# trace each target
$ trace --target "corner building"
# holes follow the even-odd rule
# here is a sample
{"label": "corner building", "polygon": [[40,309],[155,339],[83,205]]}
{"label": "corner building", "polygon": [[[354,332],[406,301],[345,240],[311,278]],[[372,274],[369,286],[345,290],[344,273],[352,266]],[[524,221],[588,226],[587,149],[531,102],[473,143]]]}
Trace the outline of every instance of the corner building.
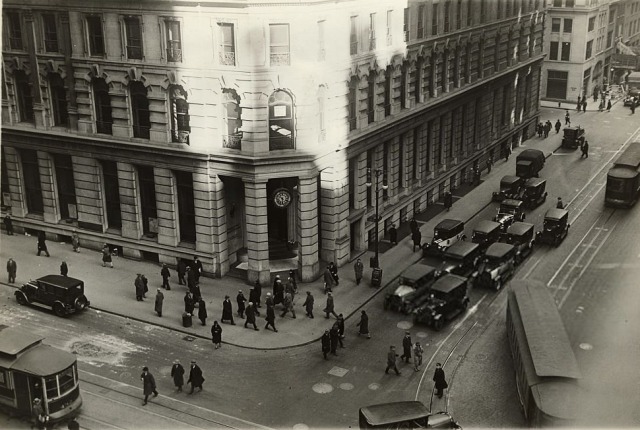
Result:
{"label": "corner building", "polygon": [[348,0],[185,2],[160,0],[140,2],[66,1],[16,0],[3,3],[2,146],[2,209],[11,212],[17,229],[46,231],[50,238],[65,239],[76,229],[84,246],[98,248],[106,242],[125,256],[175,264],[198,254],[207,272],[222,277],[238,264],[247,271],[247,280],[268,283],[274,260],[294,261],[303,281],[319,276],[323,260],[343,265],[367,249],[375,238],[374,187],[366,187],[367,169],[382,169],[390,187],[380,191],[380,237],[390,225],[406,221],[470,179],[472,167],[527,139],[537,121],[544,18],[543,1],[448,0],[444,1]]}

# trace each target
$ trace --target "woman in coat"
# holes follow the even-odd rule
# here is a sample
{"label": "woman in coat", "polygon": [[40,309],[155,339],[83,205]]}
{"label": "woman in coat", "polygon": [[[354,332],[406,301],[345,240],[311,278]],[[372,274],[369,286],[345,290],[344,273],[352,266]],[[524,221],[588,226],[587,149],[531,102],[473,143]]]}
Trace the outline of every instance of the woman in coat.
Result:
{"label": "woman in coat", "polygon": [[365,310],[361,310],[361,318],[357,325],[359,327],[359,331],[358,334],[367,336],[368,340],[371,337],[369,332],[368,325],[368,315],[367,315]]}
{"label": "woman in coat", "polygon": [[215,320],[211,329],[212,341],[216,349],[220,348],[221,344],[222,329],[220,325]]}
{"label": "woman in coat", "polygon": [[155,299],[155,305],[154,309],[156,313],[157,313],[159,317],[162,317],[163,304],[164,296],[161,290],[158,287],[157,292]]}
{"label": "woman in coat", "polygon": [[184,384],[184,375],[185,371],[183,367],[178,359],[176,359],[172,367],[171,372],[171,376],[173,379],[174,384],[177,388],[177,392],[182,392],[182,387]]}
{"label": "woman in coat", "polygon": [[445,377],[445,373],[441,366],[441,363],[437,363],[433,378],[433,380],[435,383],[435,387],[437,391],[437,395],[440,399],[443,395],[443,390],[448,387]]}
{"label": "woman in coat", "polygon": [[200,320],[202,325],[205,326],[206,324],[206,320],[208,316],[207,312],[206,307],[205,301],[201,298],[198,303],[199,307],[198,313],[198,317]]}
{"label": "woman in coat", "polygon": [[103,266],[104,268],[107,264],[112,268],[114,267],[112,261],[111,252],[109,246],[105,243],[102,249],[102,258]]}

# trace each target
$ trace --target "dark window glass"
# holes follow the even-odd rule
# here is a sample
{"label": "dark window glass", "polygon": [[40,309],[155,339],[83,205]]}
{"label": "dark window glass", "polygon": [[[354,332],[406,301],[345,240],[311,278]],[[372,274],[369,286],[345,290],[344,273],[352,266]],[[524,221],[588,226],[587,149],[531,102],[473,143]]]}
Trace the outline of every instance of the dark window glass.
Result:
{"label": "dark window glass", "polygon": [[66,90],[64,84],[64,82],[59,74],[51,74],[49,78],[51,97],[51,103],[53,111],[53,115],[54,125],[59,126],[64,126],[68,125],[68,112]]}
{"label": "dark window glass", "polygon": [[447,1],[444,4],[444,32],[446,33],[450,31],[450,3],[451,2]]}
{"label": "dark window glass", "polygon": [[89,41],[89,54],[92,56],[102,56],[105,54],[104,43],[104,39],[102,25],[102,20],[100,16],[89,16],[86,18],[87,24],[88,33]]}
{"label": "dark window glass", "polygon": [[593,42],[593,40],[587,42],[586,47],[585,59],[587,59],[591,58],[592,54]]}
{"label": "dark window glass", "polygon": [[567,88],[568,72],[564,71],[556,71],[548,70],[547,91],[547,98],[566,99]]}
{"label": "dark window glass", "polygon": [[349,113],[349,131],[357,129],[357,116],[358,112],[357,107],[358,102],[357,97],[357,82],[355,78],[352,78],[349,87],[348,105]]}
{"label": "dark window glass", "polygon": [[26,203],[28,212],[32,214],[43,214],[44,210],[43,199],[37,152],[33,150],[23,149],[20,152],[24,178]]}
{"label": "dark window glass", "polygon": [[175,20],[169,20],[165,22],[166,32],[167,60],[171,62],[182,62],[182,50],[181,43],[180,22]]}
{"label": "dark window glass", "polygon": [[150,135],[150,123],[149,102],[147,96],[147,91],[143,84],[139,81],[135,81],[130,84],[130,90],[133,119],[133,131],[134,137],[149,139]]}
{"label": "dark window glass", "polygon": [[400,84],[400,99],[401,107],[402,109],[407,108],[407,80],[408,66],[409,65],[405,66],[401,69]]}
{"label": "dark window glass", "polygon": [[552,60],[557,60],[558,58],[559,46],[559,42],[552,42],[554,41],[550,42],[550,50],[549,59]]}
{"label": "dark window glass", "polygon": [[[53,158],[55,167],[60,214],[62,219],[77,218],[77,215],[75,209],[76,201],[75,186],[72,160],[70,155],[54,154]],[[72,211],[69,206],[74,206]]]}
{"label": "dark window glass", "polygon": [[418,8],[418,13],[417,34],[417,38],[420,39],[424,37],[424,30],[425,6],[421,4]]}
{"label": "dark window glass", "polygon": [[566,0],[565,5],[565,7],[569,8],[570,7],[574,7],[574,0]]}
{"label": "dark window glass", "polygon": [[22,122],[34,122],[34,118],[32,88],[32,84],[23,70],[19,70],[15,72],[15,80],[17,100],[19,112],[19,120]]}
{"label": "dark window glass", "polygon": [[113,124],[111,103],[108,86],[105,80],[101,78],[94,78],[93,83],[94,98],[96,117],[96,127],[97,133],[108,134],[112,134],[112,124]]}
{"label": "dark window glass", "polygon": [[422,72],[423,63],[421,59],[416,63],[414,89],[415,101],[417,103],[421,102],[422,86],[422,80],[423,70]]}
{"label": "dark window glass", "polygon": [[293,101],[291,95],[285,91],[281,90],[276,90],[270,97],[268,102],[269,108],[269,150],[288,149],[294,149],[295,135],[294,115],[293,108],[294,110]]}
{"label": "dark window glass", "polygon": [[142,59],[143,57],[142,30],[139,17],[136,16],[124,17],[125,32],[126,36],[126,43],[127,59]]}
{"label": "dark window glass", "polygon": [[368,123],[371,123],[375,121],[375,78],[373,73],[369,76],[368,86],[367,99],[367,103]]}
{"label": "dark window glass", "polygon": [[561,61],[569,61],[570,59],[570,52],[571,44],[568,42],[563,42],[562,45],[561,57]]}
{"label": "dark window glass", "polygon": [[178,213],[180,233],[180,241],[194,243],[196,240],[196,228],[195,215],[194,194],[192,173],[188,172],[175,171],[176,184],[178,201]]}
{"label": "dark window glass", "polygon": [[234,25],[230,23],[218,23],[219,33],[220,37],[219,50],[219,58],[220,64],[227,65],[235,66],[235,46],[234,29]]}
{"label": "dark window glass", "polygon": [[572,31],[572,24],[573,20],[571,19],[564,19],[564,24],[563,33],[571,33]]}
{"label": "dark window glass", "polygon": [[242,125],[241,114],[240,99],[235,90],[229,89],[223,89],[223,122],[224,126],[223,143],[223,147],[237,149],[241,149],[242,132],[240,130]]}
{"label": "dark window glass", "polygon": [[190,130],[189,104],[186,99],[187,98],[187,94],[181,86],[173,85],[169,87],[170,101],[171,127],[172,141],[180,143],[188,143],[188,138]]}
{"label": "dark window glass", "polygon": [[554,33],[559,33],[560,31],[561,25],[561,21],[563,21],[559,18],[552,18],[551,32]]}
{"label": "dark window glass", "polygon": [[12,12],[6,12],[8,33],[9,39],[9,45],[12,50],[22,50],[23,48],[22,33],[20,15],[18,12]]}
{"label": "dark window glass", "polygon": [[11,204],[11,199],[5,199],[5,195],[10,193],[9,181],[8,170],[6,161],[6,157],[4,147],[0,148],[1,152],[1,157],[0,161],[1,165],[1,177],[0,179],[1,193],[0,197],[2,208]]}
{"label": "dark window glass", "polygon": [[391,115],[392,100],[391,96],[392,90],[393,70],[390,66],[385,73],[384,97],[384,109],[385,117]]}
{"label": "dark window glass", "polygon": [[433,4],[432,7],[432,35],[437,35],[438,33],[438,12],[439,14],[438,8],[439,4]]}
{"label": "dark window glass", "polygon": [[109,228],[121,228],[122,224],[120,202],[120,196],[117,163],[113,161],[105,161],[101,161],[104,184],[104,191],[106,207],[106,213],[107,223]]}
{"label": "dark window glass", "polygon": [[42,15],[43,26],[44,46],[46,52],[58,52],[59,50],[57,30],[56,22],[56,18],[54,14],[46,13]]}
{"label": "dark window glass", "polygon": [[151,227],[154,223],[150,223],[150,218],[154,220],[157,227],[157,212],[155,186],[154,171],[152,167],[144,166],[137,166],[138,178],[140,193],[140,199],[143,228],[143,234],[148,235],[156,235],[157,231],[151,231]]}

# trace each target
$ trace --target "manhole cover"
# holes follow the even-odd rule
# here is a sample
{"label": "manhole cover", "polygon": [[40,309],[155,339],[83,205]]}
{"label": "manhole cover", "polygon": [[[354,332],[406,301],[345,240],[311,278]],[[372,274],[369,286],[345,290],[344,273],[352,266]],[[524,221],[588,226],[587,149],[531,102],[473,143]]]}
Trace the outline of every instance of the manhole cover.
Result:
{"label": "manhole cover", "polygon": [[593,348],[593,346],[591,344],[587,343],[582,343],[578,346],[583,350],[592,350]]}
{"label": "manhole cover", "polygon": [[419,338],[423,339],[428,337],[428,333],[426,332],[417,332],[416,335],[417,338]]}
{"label": "manhole cover", "polygon": [[334,366],[328,373],[330,374],[338,377],[342,377],[347,374],[348,370],[340,367]]}
{"label": "manhole cover", "polygon": [[376,383],[372,383],[368,385],[368,387],[370,390],[374,390],[374,391],[379,389],[380,388],[380,384]]}
{"label": "manhole cover", "polygon": [[354,385],[349,383],[343,383],[339,385],[339,388],[346,391],[352,390],[354,389]]}
{"label": "manhole cover", "polygon": [[325,383],[316,383],[318,384],[314,384],[312,388],[314,392],[321,394],[325,394],[329,393],[333,391],[333,387],[329,384]]}
{"label": "manhole cover", "polygon": [[196,338],[192,336],[187,336],[183,337],[183,341],[184,340],[191,342],[195,340]]}
{"label": "manhole cover", "polygon": [[398,322],[397,326],[399,329],[406,330],[410,329],[413,327],[413,323],[410,321],[401,321],[399,322]]}
{"label": "manhole cover", "polygon": [[480,354],[476,354],[476,359],[480,361],[485,361],[488,357],[488,355],[483,353],[478,353]]}

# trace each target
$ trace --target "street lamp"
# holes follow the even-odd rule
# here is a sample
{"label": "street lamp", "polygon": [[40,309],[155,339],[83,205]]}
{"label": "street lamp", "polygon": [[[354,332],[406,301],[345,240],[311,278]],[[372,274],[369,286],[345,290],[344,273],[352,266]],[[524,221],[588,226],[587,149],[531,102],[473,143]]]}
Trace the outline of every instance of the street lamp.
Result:
{"label": "street lamp", "polygon": [[[379,213],[379,207],[378,198],[380,187],[380,179],[382,176],[382,189],[387,191],[388,187],[386,173],[381,169],[375,169],[373,172],[375,175],[375,255],[369,265],[375,269],[379,269],[379,227],[378,225],[380,220]],[[368,167],[367,172],[366,186],[369,188],[372,186],[372,170]]]}

